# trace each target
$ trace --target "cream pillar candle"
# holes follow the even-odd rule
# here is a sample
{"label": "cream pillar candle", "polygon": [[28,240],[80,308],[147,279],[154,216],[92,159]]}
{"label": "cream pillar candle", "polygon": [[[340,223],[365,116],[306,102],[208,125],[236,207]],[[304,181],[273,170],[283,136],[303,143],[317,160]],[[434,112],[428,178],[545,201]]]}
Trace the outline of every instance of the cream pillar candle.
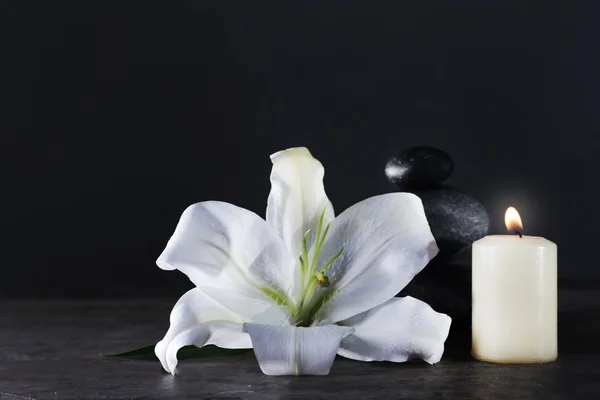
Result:
{"label": "cream pillar candle", "polygon": [[[477,359],[488,362],[529,364],[554,361],[557,357],[557,245],[541,237],[523,236],[518,232],[514,235],[493,235],[485,237],[473,244],[472,265],[472,355]],[[505,218],[509,231],[522,228],[518,214],[512,207],[507,210]]]}

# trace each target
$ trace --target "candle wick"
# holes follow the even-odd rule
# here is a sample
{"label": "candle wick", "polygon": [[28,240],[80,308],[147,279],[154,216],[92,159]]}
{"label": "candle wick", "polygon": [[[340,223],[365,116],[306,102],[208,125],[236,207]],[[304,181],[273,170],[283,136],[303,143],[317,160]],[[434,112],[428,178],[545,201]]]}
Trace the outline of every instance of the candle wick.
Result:
{"label": "candle wick", "polygon": [[515,233],[519,235],[519,238],[522,238],[522,233],[520,231],[516,230]]}

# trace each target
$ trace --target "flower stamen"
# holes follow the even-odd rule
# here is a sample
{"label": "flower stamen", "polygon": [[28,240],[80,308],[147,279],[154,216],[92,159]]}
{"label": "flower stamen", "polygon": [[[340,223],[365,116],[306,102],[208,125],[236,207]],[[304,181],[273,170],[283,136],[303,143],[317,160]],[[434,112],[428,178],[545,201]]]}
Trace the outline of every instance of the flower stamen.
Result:
{"label": "flower stamen", "polygon": [[324,273],[327,268],[340,257],[345,248],[345,245],[344,245],[337,254],[336,254],[329,260],[325,263],[319,272],[322,273]]}
{"label": "flower stamen", "polygon": [[[325,263],[320,269],[316,270],[316,264],[328,233],[331,225],[330,221],[323,230],[324,217],[327,207],[325,207],[320,216],[316,234],[313,244],[312,257],[309,257],[307,240],[310,230],[304,234],[302,246],[302,253],[299,257],[303,286],[304,288],[299,306],[294,314],[297,323],[306,324],[310,324],[315,311],[319,309],[323,304],[318,302],[318,298],[329,299],[330,296],[319,294],[313,299],[317,288],[328,289],[331,285],[329,278],[325,273],[328,267],[332,265],[341,255],[344,250],[345,246]],[[335,293],[335,290],[327,290],[327,293]]]}
{"label": "flower stamen", "polygon": [[327,276],[323,276],[323,278],[319,279],[317,282],[317,286],[326,288],[330,286],[329,278]]}
{"label": "flower stamen", "polygon": [[330,286],[329,278],[326,276],[321,272],[317,272],[315,275],[317,279],[316,283],[318,287],[323,287],[325,288]]}
{"label": "flower stamen", "polygon": [[302,253],[300,256],[300,261],[301,275],[303,284],[304,284],[308,266],[308,259],[309,259],[307,247],[307,239],[310,232],[309,228],[305,233],[303,237],[303,244]]}

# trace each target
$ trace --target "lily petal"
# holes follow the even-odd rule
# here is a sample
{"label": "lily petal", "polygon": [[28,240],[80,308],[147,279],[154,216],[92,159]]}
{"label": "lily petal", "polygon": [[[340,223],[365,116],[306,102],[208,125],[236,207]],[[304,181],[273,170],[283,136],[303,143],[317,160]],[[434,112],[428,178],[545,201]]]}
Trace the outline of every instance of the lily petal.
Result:
{"label": "lily petal", "polygon": [[279,306],[272,306],[263,312],[257,315],[252,319],[252,323],[269,325],[282,326],[287,326],[292,325],[292,317],[290,311],[287,307]]}
{"label": "lily petal", "polygon": [[354,205],[345,211],[332,222],[330,230],[320,255],[317,268],[333,257],[344,246],[341,256],[324,271],[329,278],[330,288],[320,290],[319,296],[314,299],[315,304],[322,304],[315,318],[333,323],[343,320],[379,305],[393,297],[410,282],[415,275],[422,270],[437,253],[438,249],[426,218],[421,200],[415,195],[408,193],[392,193],[372,197]]}
{"label": "lily petal", "polygon": [[275,302],[263,293],[258,293],[253,289],[241,287],[236,288],[224,287],[203,286],[198,288],[212,300],[239,317],[245,322],[255,321],[256,317],[270,308],[274,307]]}
{"label": "lily petal", "polygon": [[289,254],[284,244],[275,231],[262,219],[252,212],[224,202],[209,201],[192,205],[184,211],[172,237],[156,262],[159,267],[166,270],[178,269],[187,275],[196,286],[208,286],[238,289],[246,293],[260,297],[261,289],[266,289],[287,301],[293,301],[294,287],[293,282],[297,281],[296,259]]}
{"label": "lily petal", "polygon": [[246,323],[243,328],[249,333],[257,360],[262,371],[268,375],[327,375],[329,372],[339,347],[341,340],[352,332],[353,328],[332,325],[313,327],[279,326],[251,323]]}
{"label": "lily petal", "polygon": [[180,333],[171,340],[166,349],[166,370],[172,374],[175,374],[175,369],[178,362],[177,357],[177,353],[183,346],[193,345],[200,347],[211,344],[224,348],[235,349],[248,348],[252,347],[250,339],[247,334],[243,332],[243,325],[238,323],[226,321],[212,321],[198,324]]}
{"label": "lily petal", "polygon": [[[165,336],[155,347],[155,354],[166,371],[173,373],[174,369],[169,366],[168,358],[168,350],[175,339],[181,334],[202,325],[202,329],[209,329],[207,333],[210,337],[210,327],[205,324],[214,321],[228,321],[237,327],[229,332],[213,339],[218,342],[220,347],[231,348],[250,348],[251,344],[248,335],[242,332],[242,326],[243,318],[224,307],[197,288],[193,288],[184,294],[175,305],[170,315],[170,326]],[[177,349],[188,344],[177,345],[173,346],[174,352],[171,358],[175,357],[175,365]],[[198,346],[205,345],[205,341]]]}
{"label": "lily petal", "polygon": [[334,210],[325,192],[323,183],[324,169],[321,163],[313,157],[307,148],[299,147],[285,150],[272,154],[271,158],[273,165],[270,179],[272,187],[268,199],[268,204],[266,214],[266,220],[279,234],[285,243],[288,250],[296,259],[302,251],[303,235],[310,229],[307,239],[307,248],[312,247],[316,233],[321,214],[327,206],[324,217],[324,225],[334,218]]}
{"label": "lily petal", "polygon": [[348,326],[352,326],[355,330],[353,334],[347,337],[342,341],[338,354],[344,357],[364,361],[384,361],[403,362],[413,358],[420,358],[430,364],[439,362],[444,351],[444,343],[449,333],[451,319],[448,315],[436,312],[424,302],[408,296],[403,298],[394,298],[375,308],[339,323]]}

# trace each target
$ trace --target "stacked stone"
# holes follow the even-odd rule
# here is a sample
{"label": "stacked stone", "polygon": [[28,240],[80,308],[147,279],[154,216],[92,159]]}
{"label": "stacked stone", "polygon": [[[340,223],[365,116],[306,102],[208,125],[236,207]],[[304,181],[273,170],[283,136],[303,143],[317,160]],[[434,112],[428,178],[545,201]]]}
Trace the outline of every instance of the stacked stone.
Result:
{"label": "stacked stone", "polygon": [[429,224],[440,251],[437,257],[399,294],[412,296],[427,302],[437,311],[444,312],[455,318],[470,315],[471,285],[471,247],[473,242],[487,235],[489,228],[489,219],[487,211],[481,203],[472,196],[456,188],[443,184],[451,175],[454,169],[454,162],[446,152],[432,147],[412,147],[401,151],[387,162],[385,172],[389,180],[398,186],[401,191],[413,193],[421,198]]}

